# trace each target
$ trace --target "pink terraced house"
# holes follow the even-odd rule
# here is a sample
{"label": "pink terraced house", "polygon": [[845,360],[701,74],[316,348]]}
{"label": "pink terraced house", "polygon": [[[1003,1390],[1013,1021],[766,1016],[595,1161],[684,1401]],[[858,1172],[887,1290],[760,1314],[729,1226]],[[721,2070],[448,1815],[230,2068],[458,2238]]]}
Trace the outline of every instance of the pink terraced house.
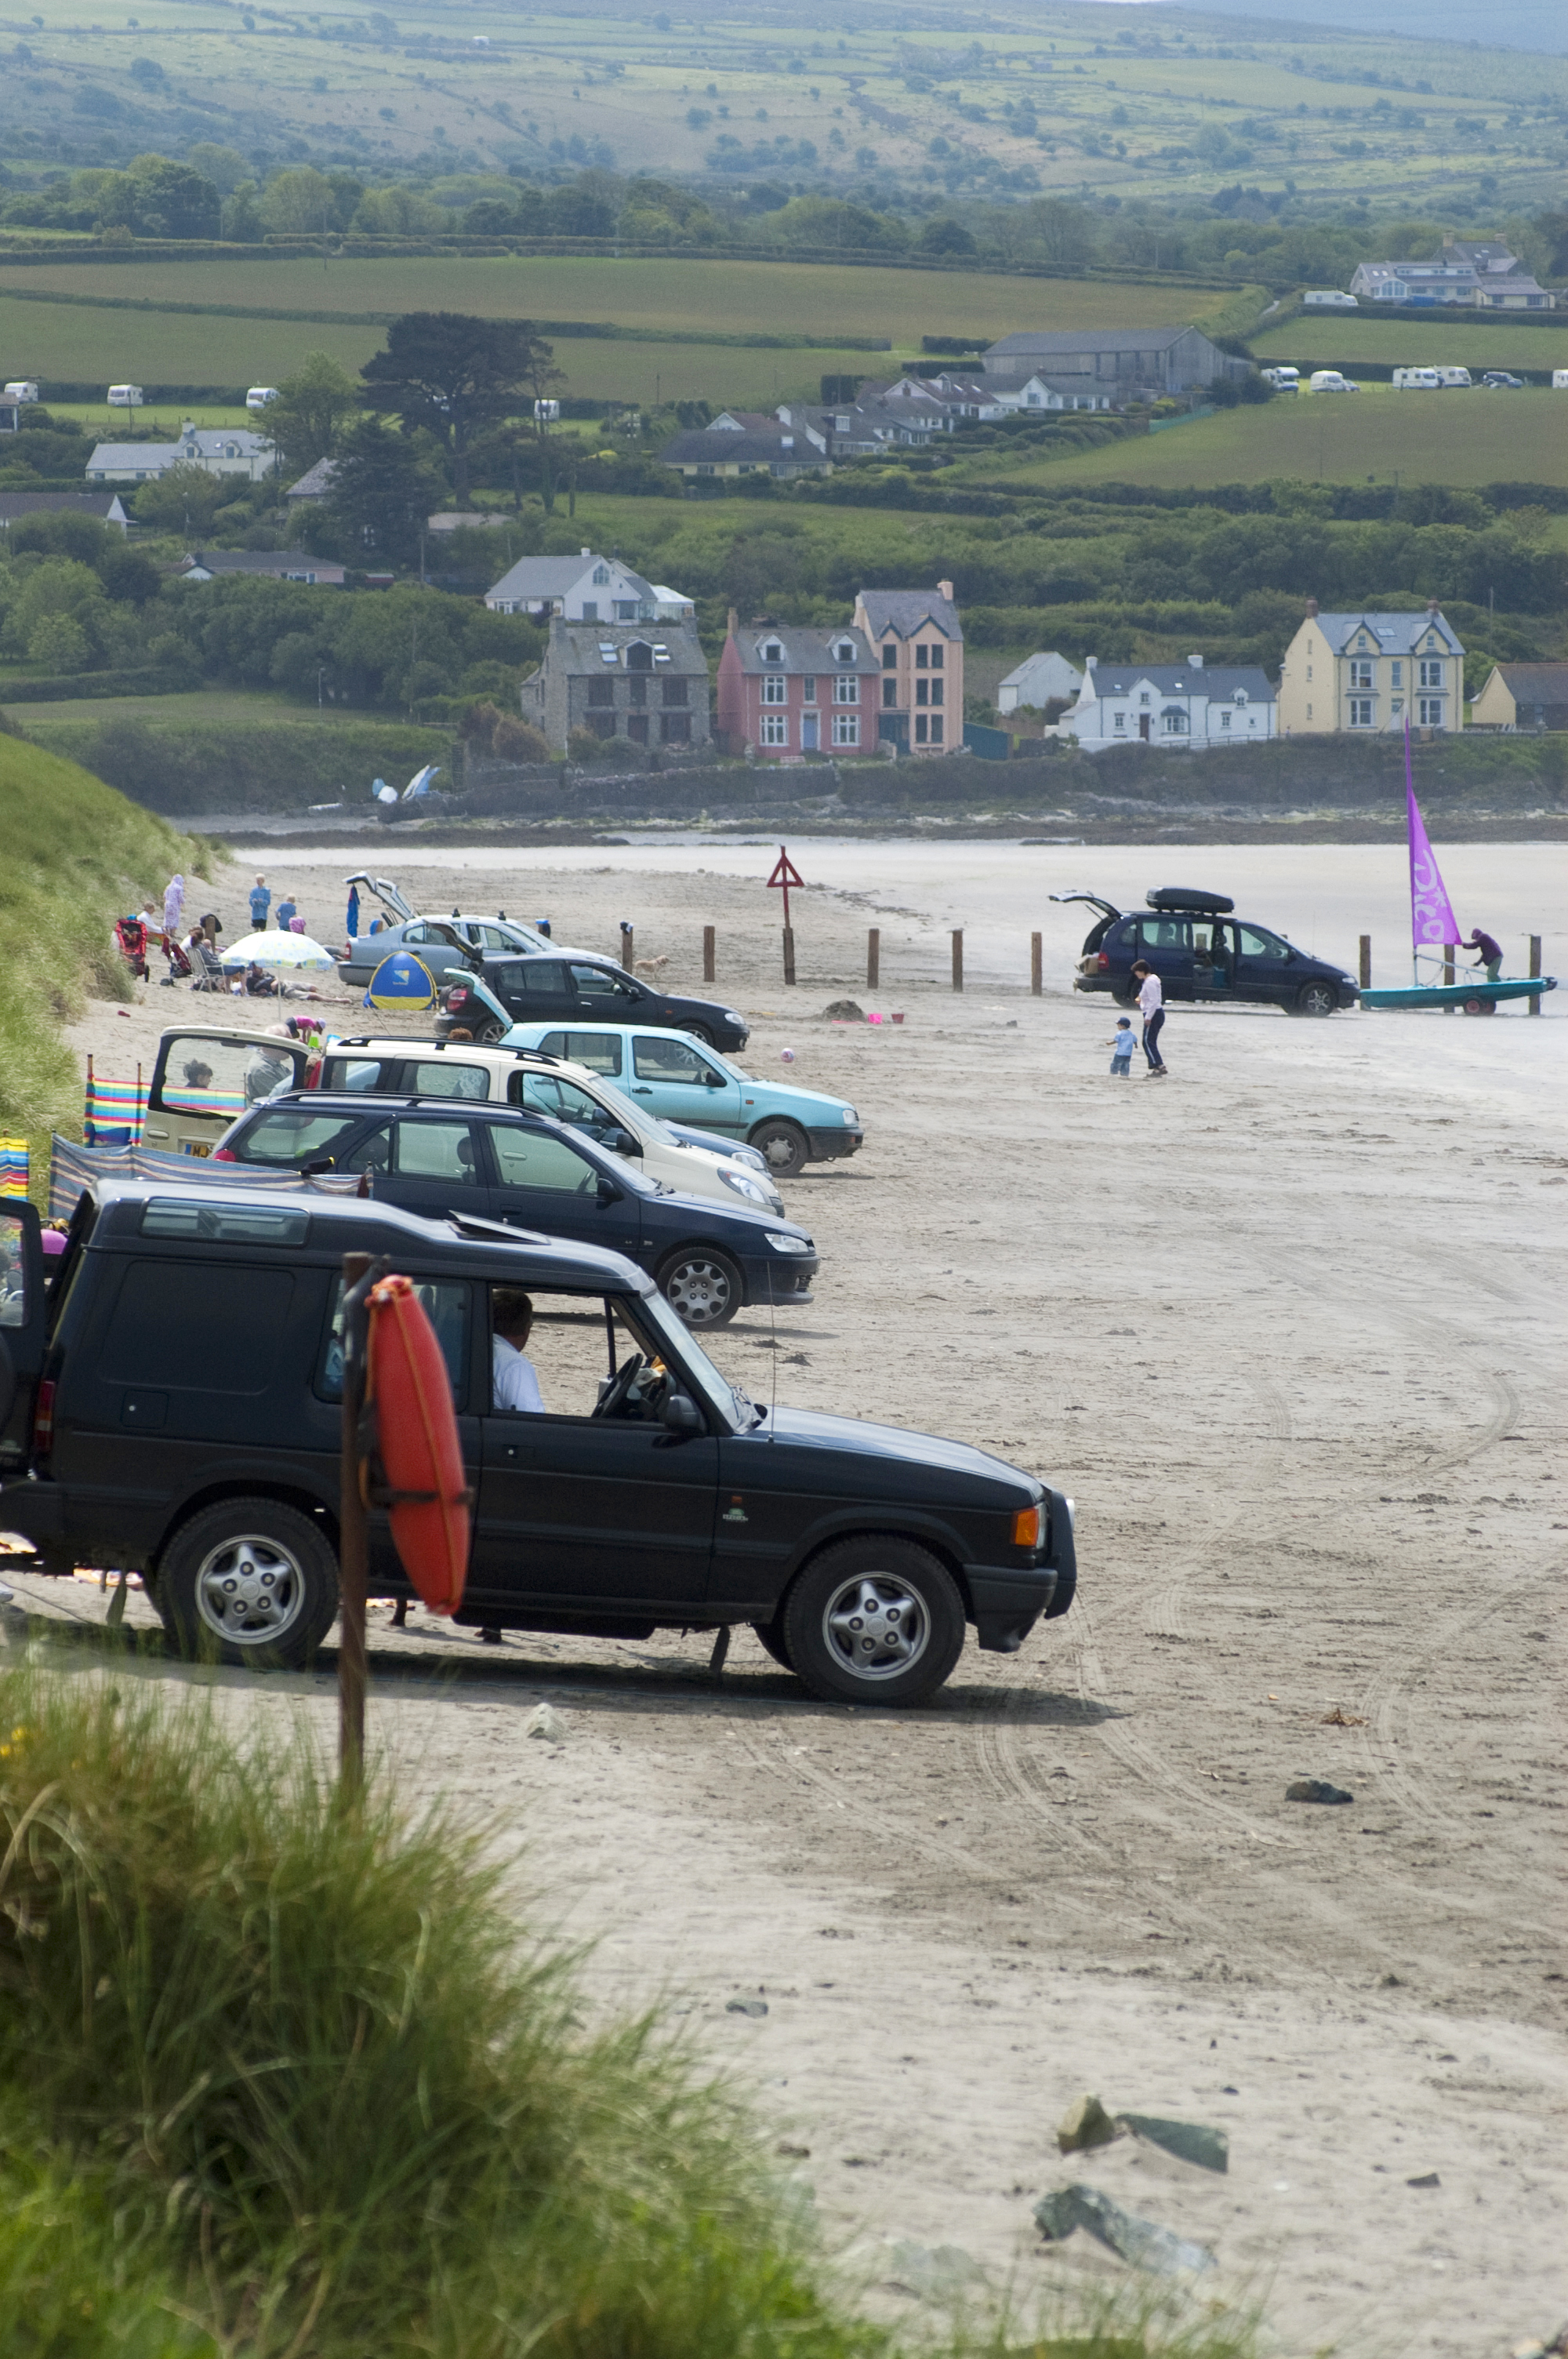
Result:
{"label": "pink terraced house", "polygon": [[881,662],[860,630],[849,625],[828,631],[778,625],[762,619],[741,627],[733,610],[718,670],[718,731],[725,751],[751,758],[790,763],[837,756],[851,759],[877,749]]}

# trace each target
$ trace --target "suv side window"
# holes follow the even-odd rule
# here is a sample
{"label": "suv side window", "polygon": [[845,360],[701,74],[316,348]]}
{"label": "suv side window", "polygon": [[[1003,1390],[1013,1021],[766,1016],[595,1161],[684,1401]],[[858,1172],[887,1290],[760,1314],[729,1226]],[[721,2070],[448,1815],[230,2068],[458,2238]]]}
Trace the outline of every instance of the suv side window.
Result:
{"label": "suv side window", "polygon": [[319,1087],[330,1093],[358,1093],[376,1094],[395,1082],[397,1060],[340,1056],[325,1060]]}
{"label": "suv side window", "polygon": [[476,1184],[479,1178],[478,1153],[470,1124],[403,1120],[395,1125],[395,1169],[400,1176],[469,1185]]}
{"label": "suv side window", "polygon": [[407,1063],[399,1088],[413,1095],[483,1101],[489,1095],[490,1071],[484,1066],[465,1063],[448,1058]]}
{"label": "suv side window", "polygon": [[[150,1380],[168,1389],[195,1391],[206,1396],[257,1395],[267,1390],[292,1302],[295,1280],[291,1271],[249,1264],[224,1265],[193,1257],[188,1260],[136,1259],[129,1261],[97,1361],[95,1375],[105,1385],[146,1386]],[[211,1349],[213,1303],[222,1303],[222,1346]]]}
{"label": "suv side window", "polygon": [[1138,947],[1146,954],[1156,951],[1184,951],[1189,946],[1190,928],[1187,919],[1163,916],[1148,916],[1137,920]]}
{"label": "suv side window", "polygon": [[[438,1340],[451,1382],[454,1408],[461,1412],[467,1397],[470,1289],[467,1283],[416,1280],[416,1292]],[[313,1388],[318,1397],[330,1402],[341,1401],[343,1371],[341,1335],[342,1281],[341,1276],[333,1283],[328,1325],[317,1360]]]}
{"label": "suv side window", "polygon": [[568,971],[559,962],[539,957],[525,959],[514,959],[499,971],[499,983],[504,995],[514,997],[525,995],[530,1001],[550,999],[559,1001],[568,996],[570,987]]}
{"label": "suv side window", "polygon": [[1242,955],[1283,962],[1292,956],[1289,946],[1279,938],[1254,927],[1241,925],[1238,929]]}
{"label": "suv side window", "polygon": [[580,1065],[589,1071],[611,1079],[619,1077],[622,1069],[622,1044],[619,1034],[592,1031],[555,1031],[546,1036],[541,1044],[541,1051]]}

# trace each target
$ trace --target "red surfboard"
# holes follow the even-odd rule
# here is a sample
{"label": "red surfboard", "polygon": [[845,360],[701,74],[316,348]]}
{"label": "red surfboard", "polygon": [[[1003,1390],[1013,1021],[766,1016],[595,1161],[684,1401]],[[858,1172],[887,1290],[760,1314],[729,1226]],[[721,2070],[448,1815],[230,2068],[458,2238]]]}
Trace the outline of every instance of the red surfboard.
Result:
{"label": "red surfboard", "polygon": [[[385,1488],[375,1485],[374,1503],[389,1507],[393,1540],[405,1570],[428,1611],[449,1616],[462,1601],[470,1548],[470,1490],[467,1486],[447,1366],[437,1337],[410,1277],[394,1275],[375,1285],[369,1297],[365,1407],[373,1412],[379,1468]],[[367,1462],[361,1477],[372,1504]]]}

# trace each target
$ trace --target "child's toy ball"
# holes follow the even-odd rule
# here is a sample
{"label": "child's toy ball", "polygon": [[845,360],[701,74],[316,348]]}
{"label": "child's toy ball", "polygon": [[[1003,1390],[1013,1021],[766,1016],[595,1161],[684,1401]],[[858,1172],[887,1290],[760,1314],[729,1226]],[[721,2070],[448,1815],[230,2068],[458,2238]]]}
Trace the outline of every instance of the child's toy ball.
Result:
{"label": "child's toy ball", "polygon": [[786,1048],[781,1050],[781,1061],[791,1065],[795,1060],[795,1052],[791,1048]]}

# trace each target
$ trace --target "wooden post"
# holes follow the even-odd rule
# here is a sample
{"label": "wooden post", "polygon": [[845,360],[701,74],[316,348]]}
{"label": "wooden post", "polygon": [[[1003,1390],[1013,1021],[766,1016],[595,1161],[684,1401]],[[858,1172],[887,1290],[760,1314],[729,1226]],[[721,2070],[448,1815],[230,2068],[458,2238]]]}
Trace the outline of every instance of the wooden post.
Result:
{"label": "wooden post", "polygon": [[[1444,988],[1454,987],[1455,981],[1455,962],[1458,944],[1445,943],[1444,947],[1443,984]],[[1444,1013],[1452,1015],[1454,1011],[1451,1006],[1444,1008]]]}
{"label": "wooden post", "polygon": [[341,1338],[343,1360],[341,1454],[340,1527],[341,1639],[339,1651],[340,1779],[345,1796],[357,1792],[362,1779],[365,1701],[367,1678],[365,1625],[368,1576],[367,1517],[361,1489],[360,1421],[364,1394],[365,1299],[372,1272],[372,1257],[362,1253],[344,1255]]}
{"label": "wooden post", "polygon": [[961,993],[964,987],[963,951],[963,929],[953,929],[951,934],[952,956],[952,987],[955,992]]}
{"label": "wooden post", "polygon": [[1035,930],[1031,937],[1031,991],[1033,995],[1043,995],[1043,934]]}
{"label": "wooden post", "polygon": [[621,921],[620,963],[626,972],[632,972],[634,964],[634,929],[633,925],[626,921]]}
{"label": "wooden post", "polygon": [[880,929],[872,928],[868,929],[867,971],[867,988],[877,988],[880,984]]}
{"label": "wooden post", "polygon": [[[1528,973],[1530,978],[1539,978],[1541,973],[1541,937],[1530,936],[1530,952]],[[1537,993],[1530,995],[1528,1005],[1530,1016],[1536,1016],[1541,1014],[1541,995]]]}
{"label": "wooden post", "polygon": [[712,983],[716,978],[716,930],[713,925],[706,925],[703,929],[703,981]]}
{"label": "wooden post", "polygon": [[783,931],[784,980],[786,985],[793,986],[795,983],[795,935],[792,928],[784,928]]}
{"label": "wooden post", "polygon": [[1359,938],[1359,982],[1361,989],[1366,990],[1371,988],[1371,936],[1364,935]]}

